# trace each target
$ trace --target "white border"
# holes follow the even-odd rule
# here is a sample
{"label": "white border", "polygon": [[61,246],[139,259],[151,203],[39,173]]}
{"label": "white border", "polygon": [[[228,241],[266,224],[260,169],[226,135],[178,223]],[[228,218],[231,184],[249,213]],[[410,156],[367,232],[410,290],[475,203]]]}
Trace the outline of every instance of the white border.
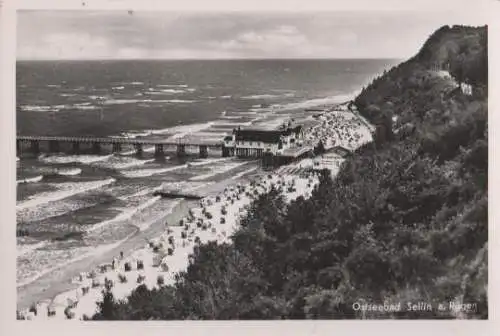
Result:
{"label": "white border", "polygon": [[[116,323],[34,322],[15,322],[16,291],[15,278],[15,224],[15,162],[14,158],[15,114],[15,45],[16,9],[128,10],[209,11],[336,11],[344,10],[382,11],[424,11],[428,10],[443,11],[482,11],[489,20],[490,79],[489,124],[489,158],[490,172],[495,172],[499,158],[493,153],[498,146],[498,137],[495,133],[495,126],[500,124],[498,105],[500,90],[500,69],[498,65],[500,36],[500,0],[428,0],[412,1],[390,0],[256,0],[243,2],[226,0],[137,0],[0,0],[0,102],[1,106],[0,121],[0,144],[2,163],[1,167],[0,216],[0,250],[2,275],[0,275],[0,335],[16,334],[45,335],[66,334],[77,335],[114,333],[124,335],[177,333],[175,334],[206,335],[216,332],[220,335],[267,334],[289,335],[294,334],[320,335],[327,334],[382,335],[397,333],[401,335],[440,335],[444,334],[465,335],[494,335],[494,324],[499,316],[496,306],[499,293],[496,286],[500,281],[500,272],[492,255],[498,255],[498,237],[493,227],[494,219],[499,218],[500,204],[496,193],[490,192],[489,281],[489,321],[332,321],[242,322],[171,322],[145,323],[123,322]],[[490,190],[500,183],[498,174],[490,174]]]}

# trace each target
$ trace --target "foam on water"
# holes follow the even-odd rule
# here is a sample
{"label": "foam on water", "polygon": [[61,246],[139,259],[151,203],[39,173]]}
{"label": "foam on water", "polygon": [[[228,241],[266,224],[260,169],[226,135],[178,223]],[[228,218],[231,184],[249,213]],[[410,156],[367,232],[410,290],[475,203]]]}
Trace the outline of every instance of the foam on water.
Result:
{"label": "foam on water", "polygon": [[28,208],[47,203],[56,201],[81,193],[95,189],[101,188],[101,187],[115,182],[115,179],[109,178],[110,179],[87,182],[81,182],[73,183],[69,182],[65,183],[54,183],[49,185],[58,189],[57,191],[43,192],[30,197],[26,200],[17,204],[15,209],[18,211]]}
{"label": "foam on water", "polygon": [[133,234],[130,235],[119,241],[109,244],[98,246],[90,246],[59,250],[48,249],[40,250],[32,250],[27,257],[22,256],[26,263],[18,263],[17,272],[17,287],[24,286],[53,271],[68,265],[72,263],[94,255],[98,255],[104,253],[117,247],[130,238]]}
{"label": "foam on water", "polygon": [[94,202],[76,200],[72,200],[68,199],[66,200],[61,200],[57,202],[53,202],[49,205],[46,203],[42,203],[35,206],[30,207],[22,209],[18,209],[16,213],[18,223],[38,221],[44,220],[53,217],[62,215],[88,207],[94,206],[98,203]]}
{"label": "foam on water", "polygon": [[52,106],[36,105],[38,106],[30,105],[22,105],[21,108],[22,111],[41,112],[57,112],[61,109],[56,108]]}
{"label": "foam on water", "polygon": [[113,156],[113,154],[107,155],[45,155],[43,154],[38,157],[38,160],[45,163],[54,164],[77,163],[86,164],[90,164],[95,162],[102,161],[106,160]]}
{"label": "foam on water", "polygon": [[189,86],[185,84],[159,84],[155,86],[160,87],[179,87],[186,88]]}
{"label": "foam on water", "polygon": [[283,111],[303,109],[324,105],[329,105],[343,102],[352,99],[354,94],[343,94],[341,95],[330,96],[328,97],[311,99],[299,102],[284,104],[276,104],[272,106],[278,111]]}
{"label": "foam on water", "polygon": [[73,176],[81,174],[82,170],[79,168],[65,168],[63,169],[58,169],[57,172],[58,175],[67,176]]}
{"label": "foam on water", "polygon": [[237,179],[256,170],[257,170],[258,167],[253,167],[255,168],[251,168],[245,171],[235,174],[232,178],[233,179]]}
{"label": "foam on water", "polygon": [[120,214],[113,218],[99,223],[94,225],[86,230],[88,233],[93,232],[102,228],[112,223],[120,222],[129,219],[136,214],[144,209],[149,207],[161,199],[161,196],[154,196],[136,207],[131,209],[125,208]]}
{"label": "foam on water", "polygon": [[131,178],[147,177],[172,171],[177,170],[182,168],[186,168],[189,166],[186,164],[182,165],[172,167],[162,168],[150,169],[134,170],[130,170],[122,171],[121,174],[126,177]]}
{"label": "foam on water", "polygon": [[237,162],[233,163],[227,163],[223,165],[217,166],[212,169],[210,173],[195,176],[191,178],[190,177],[190,181],[194,181],[203,180],[210,178],[216,175],[224,173],[234,169],[242,165],[244,165],[248,163],[249,162]]}
{"label": "foam on water", "polygon": [[36,176],[22,179],[15,181],[18,183],[16,184],[27,183],[35,183],[39,182],[43,179],[43,175],[40,175]]}
{"label": "foam on water", "polygon": [[[280,98],[285,96],[287,95],[281,95],[263,94],[256,94],[258,95],[242,96],[241,99],[250,100],[257,99],[255,100],[262,99],[275,99]],[[292,95],[293,97],[293,94]]]}
{"label": "foam on water", "polygon": [[[97,162],[92,164],[92,166],[96,166],[101,168],[112,169],[118,169],[116,170],[131,168],[131,167],[140,166],[153,161],[154,163],[155,159],[142,160],[131,157],[119,156],[120,157],[114,156],[109,160]],[[132,151],[133,154],[136,151]]]}

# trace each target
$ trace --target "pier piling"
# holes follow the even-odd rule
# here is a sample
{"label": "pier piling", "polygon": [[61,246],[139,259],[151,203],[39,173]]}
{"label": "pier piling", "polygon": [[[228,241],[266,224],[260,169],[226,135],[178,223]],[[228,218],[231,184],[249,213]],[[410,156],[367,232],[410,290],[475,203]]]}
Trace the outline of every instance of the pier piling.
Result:
{"label": "pier piling", "polygon": [[80,150],[80,143],[76,141],[72,143],[72,149],[73,153],[78,154],[79,154]]}
{"label": "pier piling", "polygon": [[50,140],[49,143],[49,152],[55,153],[59,152],[59,142],[56,140]]}
{"label": "pier piling", "polygon": [[156,157],[163,156],[164,154],[163,145],[161,144],[156,144],[155,147],[155,155]]}
{"label": "pier piling", "polygon": [[181,144],[177,145],[177,155],[178,157],[182,157],[186,155],[185,145],[184,144]]}
{"label": "pier piling", "polygon": [[121,143],[113,143],[113,152],[116,153],[121,152]]}
{"label": "pier piling", "polygon": [[31,140],[31,149],[33,153],[39,153],[40,150],[39,141],[35,140]]}
{"label": "pier piling", "polygon": [[143,149],[142,144],[135,144],[134,146],[136,151],[136,155],[138,156],[141,156],[143,152]]}
{"label": "pier piling", "polygon": [[199,148],[199,157],[202,158],[207,158],[208,156],[208,147],[205,145],[201,145]]}

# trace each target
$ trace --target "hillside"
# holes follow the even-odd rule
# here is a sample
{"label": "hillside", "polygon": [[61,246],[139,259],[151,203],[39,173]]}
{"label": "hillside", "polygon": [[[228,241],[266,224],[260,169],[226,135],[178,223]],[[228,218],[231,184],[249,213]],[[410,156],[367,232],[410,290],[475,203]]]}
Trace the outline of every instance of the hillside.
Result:
{"label": "hillside", "polygon": [[[197,247],[187,271],[178,275],[175,285],[153,290],[141,286],[124,302],[116,302],[108,291],[94,319],[284,319],[417,318],[488,318],[487,267],[488,227],[488,140],[486,54],[487,50],[486,27],[442,27],[431,36],[416,56],[386,72],[367,86],[353,102],[361,114],[377,126],[375,142],[359,149],[343,166],[337,178],[333,181],[326,172],[309,199],[300,198],[286,207],[279,191],[275,190],[257,199],[242,222],[242,227],[232,238],[233,244],[218,245],[211,243]],[[356,310],[354,304],[403,304],[400,311],[385,312]],[[432,310],[407,310],[407,302],[432,304]],[[458,85],[462,81],[473,85],[473,95],[464,94]],[[472,304],[466,312],[450,309],[450,301],[455,305]]]}

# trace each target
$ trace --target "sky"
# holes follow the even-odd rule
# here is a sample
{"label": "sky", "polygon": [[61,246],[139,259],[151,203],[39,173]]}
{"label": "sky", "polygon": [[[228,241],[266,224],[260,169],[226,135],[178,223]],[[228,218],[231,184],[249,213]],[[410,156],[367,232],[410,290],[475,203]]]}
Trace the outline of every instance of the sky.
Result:
{"label": "sky", "polygon": [[485,16],[459,13],[432,11],[376,11],[294,12],[156,12],[116,10],[101,11],[22,10],[17,13],[17,58],[21,60],[49,60],[64,59],[73,60],[96,59],[193,59],[274,58],[381,58],[404,59],[415,54],[430,34],[443,25],[464,24],[477,26],[486,24]]}

